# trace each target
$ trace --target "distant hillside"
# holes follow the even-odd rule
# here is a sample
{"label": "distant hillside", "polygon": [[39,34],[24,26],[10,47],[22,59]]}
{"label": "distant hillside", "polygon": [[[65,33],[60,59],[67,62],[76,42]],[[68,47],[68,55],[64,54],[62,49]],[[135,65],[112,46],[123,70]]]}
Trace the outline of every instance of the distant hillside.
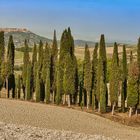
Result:
{"label": "distant hillside", "polygon": [[27,39],[28,39],[29,43],[29,47],[30,46],[32,47],[34,43],[38,44],[40,40],[42,40],[44,44],[46,41],[49,43],[51,42],[51,40],[44,37],[38,35],[34,33],[33,33],[30,31],[26,29],[9,28],[5,28],[1,29],[0,27],[0,31],[4,31],[5,33],[5,44],[7,47],[9,36],[12,35],[13,35],[14,41],[16,47],[23,47],[24,45],[24,40]]}
{"label": "distant hillside", "polygon": [[[52,41],[52,40],[38,35],[24,28],[23,29],[21,28],[0,28],[0,31],[4,31],[5,33],[5,44],[7,47],[8,41],[8,39],[10,35],[13,35],[14,41],[16,47],[23,47],[24,45],[24,40],[27,39],[28,39],[29,43],[30,48],[31,47],[35,44],[34,43],[38,44],[40,40],[42,40],[44,44],[47,40],[48,43],[51,43]],[[95,46],[95,42],[82,40],[75,40],[75,46],[78,47],[76,46],[84,47],[86,43],[90,46],[88,47],[92,47]],[[108,47],[113,45],[113,43],[106,43],[106,44]],[[58,41],[58,44],[60,44],[60,41]]]}

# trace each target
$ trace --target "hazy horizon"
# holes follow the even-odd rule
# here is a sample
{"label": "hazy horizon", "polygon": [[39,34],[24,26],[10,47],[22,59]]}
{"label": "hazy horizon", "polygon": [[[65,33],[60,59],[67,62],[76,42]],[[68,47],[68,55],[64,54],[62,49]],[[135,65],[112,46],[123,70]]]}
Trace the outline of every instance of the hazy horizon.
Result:
{"label": "hazy horizon", "polygon": [[52,38],[53,34],[53,30],[56,29],[57,33],[58,39],[60,39],[62,31],[66,28],[70,26],[71,27],[74,38],[77,39],[93,41],[97,41],[102,33],[105,34],[107,40],[118,41],[118,40],[123,41],[123,40],[130,41],[134,41],[136,42],[140,34],[140,30],[139,26],[140,20],[139,16],[140,8],[140,1],[136,0],[123,0],[123,2],[120,0],[113,0],[115,1],[107,0],[38,0],[40,1],[34,0],[24,0],[20,1],[16,0],[0,0],[0,12],[1,18],[0,27],[4,28],[5,27],[27,28],[33,32],[45,37]]}

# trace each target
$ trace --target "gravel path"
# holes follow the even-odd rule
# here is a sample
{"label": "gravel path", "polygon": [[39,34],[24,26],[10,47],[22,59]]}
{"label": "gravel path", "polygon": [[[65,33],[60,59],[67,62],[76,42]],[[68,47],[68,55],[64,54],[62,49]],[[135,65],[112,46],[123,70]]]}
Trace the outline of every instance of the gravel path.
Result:
{"label": "gravel path", "polygon": [[[3,136],[2,137],[6,135],[10,137],[11,137],[11,135],[17,139],[39,139],[38,136],[39,134],[40,139],[46,139],[47,136],[49,140],[50,139],[64,139],[71,140],[75,139],[88,140],[88,139],[93,140],[108,140],[112,139],[131,140],[139,140],[140,138],[140,128],[135,128],[119,124],[98,116],[84,112],[74,110],[60,107],[47,105],[22,101],[10,100],[4,99],[0,99],[0,122],[4,122],[5,123],[0,123],[0,136]],[[18,133],[17,129],[21,129]],[[10,131],[11,133],[8,132]]]}

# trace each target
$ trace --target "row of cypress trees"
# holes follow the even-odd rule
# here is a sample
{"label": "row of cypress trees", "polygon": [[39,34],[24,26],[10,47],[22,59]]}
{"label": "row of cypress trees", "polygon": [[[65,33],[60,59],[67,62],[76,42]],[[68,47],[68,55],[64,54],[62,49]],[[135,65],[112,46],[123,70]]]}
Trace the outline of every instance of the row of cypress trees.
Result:
{"label": "row of cypress trees", "polygon": [[[5,60],[4,36],[4,32],[0,32],[0,69],[1,85],[6,87],[8,92],[7,93],[9,98],[9,92],[12,88],[13,93],[11,97],[15,98],[15,87],[17,88],[16,92],[17,98],[21,98],[21,88],[23,91],[23,98],[26,100],[31,100],[35,99],[36,103],[41,101],[47,103],[66,104],[70,107],[71,104],[75,104],[79,103],[80,107],[86,106],[88,110],[91,105],[93,110],[99,109],[97,110],[102,113],[107,112],[108,103],[108,99],[110,99],[112,112],[112,116],[114,114],[114,110],[118,108],[118,98],[121,94],[121,111],[124,112],[126,111],[125,101],[127,100],[127,106],[130,107],[130,117],[131,115],[133,107],[137,114],[137,109],[139,104],[140,94],[139,96],[140,74],[140,38],[137,47],[137,61],[134,60],[132,52],[131,51],[129,64],[127,61],[126,47],[123,44],[123,51],[122,58],[119,58],[118,51],[118,44],[114,42],[114,48],[112,57],[111,62],[111,67],[109,73],[109,80],[107,80],[107,62],[106,45],[104,35],[101,35],[100,42],[95,44],[95,47],[93,52],[92,59],[91,57],[88,45],[86,43],[85,48],[84,60],[81,64],[80,67],[74,52],[74,40],[69,27],[63,33],[60,42],[60,50],[58,50],[57,38],[56,37],[56,33],[54,30],[54,36],[53,41],[51,46],[47,43],[44,45],[41,40],[38,47],[35,43],[33,49],[32,60],[30,57],[28,42],[28,40],[25,40],[24,54],[23,59],[23,66],[22,75],[18,75],[17,80],[16,86],[15,83],[14,66],[15,48],[12,36],[10,36],[8,46],[7,55]],[[109,85],[109,88],[106,86]]]}

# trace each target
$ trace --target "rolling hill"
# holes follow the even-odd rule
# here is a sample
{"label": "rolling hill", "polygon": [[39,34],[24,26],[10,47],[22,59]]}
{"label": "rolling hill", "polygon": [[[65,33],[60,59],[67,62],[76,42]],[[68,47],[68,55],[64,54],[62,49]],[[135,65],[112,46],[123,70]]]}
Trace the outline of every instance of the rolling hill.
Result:
{"label": "rolling hill", "polygon": [[[34,44],[34,43],[38,44],[41,39],[44,44],[47,40],[48,43],[51,43],[52,41],[52,40],[41,36],[34,33],[24,28],[0,28],[0,31],[4,31],[5,33],[5,44],[7,47],[8,43],[8,39],[10,35],[13,35],[14,41],[16,47],[23,47],[24,45],[24,40],[27,39],[28,39],[29,45],[31,48]],[[80,40],[79,39],[74,41],[75,42],[75,46],[77,46],[84,47],[86,43],[90,46],[88,47],[93,47],[95,44],[96,43],[92,41]],[[108,42],[106,43],[108,47],[111,46],[113,46],[113,43],[112,42]],[[60,44],[60,42],[58,39],[58,44]],[[125,41],[124,43],[126,43]]]}

